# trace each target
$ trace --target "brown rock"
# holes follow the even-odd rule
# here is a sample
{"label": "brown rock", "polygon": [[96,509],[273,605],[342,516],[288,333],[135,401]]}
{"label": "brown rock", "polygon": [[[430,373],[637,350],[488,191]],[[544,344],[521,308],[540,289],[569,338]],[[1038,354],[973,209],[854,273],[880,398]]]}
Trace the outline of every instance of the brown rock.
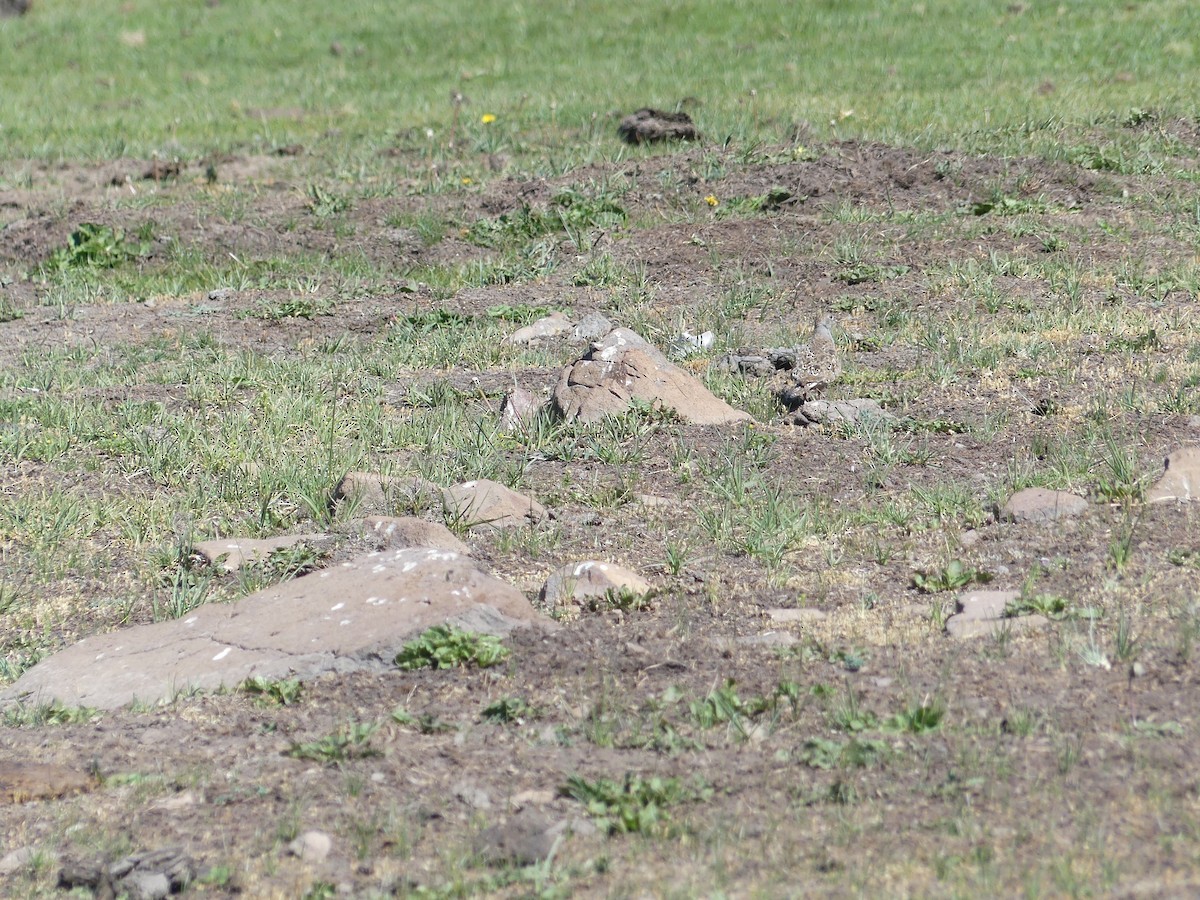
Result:
{"label": "brown rock", "polygon": [[412,517],[367,516],[362,522],[364,535],[373,536],[379,549],[423,547],[447,550],[466,556],[471,554],[471,549],[443,524]]}
{"label": "brown rock", "polygon": [[546,509],[535,500],[492,480],[481,479],[462,483],[443,490],[442,495],[447,515],[469,528],[498,529],[527,526],[539,523],[547,517]]}
{"label": "brown rock", "polygon": [[693,376],[668,361],[663,354],[628,329],[616,329],[590,349],[579,361],[563,370],[553,396],[554,407],[563,418],[592,422],[625,412],[635,399],[659,406],[673,412],[686,422],[704,425],[726,424],[752,419],[747,413],[735,409],[711,393]]}
{"label": "brown rock", "polygon": [[571,602],[588,608],[609,597],[618,597],[624,592],[637,598],[646,598],[654,592],[654,586],[630,570],[614,564],[600,561],[584,561],[562,566],[551,574],[543,586],[539,596],[542,603],[554,606],[562,606]]}
{"label": "brown rock", "polygon": [[1188,502],[1200,498],[1200,446],[1186,446],[1174,451],[1167,456],[1165,462],[1165,474],[1146,492],[1145,502],[1150,503],[1173,502]]}
{"label": "brown rock", "polygon": [[449,551],[421,548],[378,552],[260,591],[232,604],[206,604],[181,619],[130,628],[91,637],[38,663],[0,694],[0,703],[27,701],[116,708],[135,700],[152,703],[170,699],[177,690],[231,688],[250,677],[308,679],[329,671],[388,670],[405,641],[433,625],[449,623],[474,631],[505,635],[515,627],[540,626],[552,630],[553,624],[535,611],[520,590],[480,571],[471,559]]}
{"label": "brown rock", "polygon": [[997,512],[997,518],[1002,521],[1017,523],[1041,523],[1078,516],[1087,508],[1088,504],[1085,499],[1071,493],[1040,488],[1029,488],[1016,492]]}
{"label": "brown rock", "polygon": [[6,760],[0,760],[0,803],[11,804],[43,799],[50,799],[87,791],[95,786],[95,780],[90,776],[77,770],[55,764]]}

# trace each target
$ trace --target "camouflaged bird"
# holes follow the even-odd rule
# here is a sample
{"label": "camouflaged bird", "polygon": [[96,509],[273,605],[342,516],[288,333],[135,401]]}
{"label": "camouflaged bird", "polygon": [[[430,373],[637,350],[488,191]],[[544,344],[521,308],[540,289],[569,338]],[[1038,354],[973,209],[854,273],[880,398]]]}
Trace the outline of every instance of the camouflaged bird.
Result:
{"label": "camouflaged bird", "polygon": [[842,373],[842,366],[832,334],[833,317],[827,313],[821,313],[814,321],[813,333],[809,343],[796,348],[794,364],[788,373],[790,384],[779,391],[779,397],[788,408],[794,408],[807,401],[818,397],[827,386],[837,381]]}

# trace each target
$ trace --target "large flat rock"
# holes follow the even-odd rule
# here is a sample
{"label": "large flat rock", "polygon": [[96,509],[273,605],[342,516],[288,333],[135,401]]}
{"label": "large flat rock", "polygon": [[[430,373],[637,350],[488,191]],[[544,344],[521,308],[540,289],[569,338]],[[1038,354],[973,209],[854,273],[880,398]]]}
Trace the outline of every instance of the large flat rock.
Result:
{"label": "large flat rock", "polygon": [[311,678],[327,672],[391,668],[395,655],[409,638],[429,627],[449,622],[474,631],[503,635],[520,626],[556,627],[536,610],[518,589],[481,571],[470,558],[447,550],[412,548],[374,553],[256,593],[236,603],[202,605],[183,618],[90,637],[38,663],[0,695],[0,702],[51,702],[109,709],[137,701],[152,703],[169,699],[179,690],[232,688],[251,676]]}

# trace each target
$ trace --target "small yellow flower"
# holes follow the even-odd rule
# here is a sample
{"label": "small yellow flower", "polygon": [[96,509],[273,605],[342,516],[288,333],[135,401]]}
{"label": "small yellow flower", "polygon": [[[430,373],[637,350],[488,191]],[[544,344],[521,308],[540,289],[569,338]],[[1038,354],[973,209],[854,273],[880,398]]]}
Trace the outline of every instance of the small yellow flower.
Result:
{"label": "small yellow flower", "polygon": [[710,194],[704,198],[706,203],[711,207],[716,207],[719,203],[718,198],[714,195]]}
{"label": "small yellow flower", "polygon": [[469,185],[473,183],[472,179],[464,175],[461,179],[461,183],[464,185]]}
{"label": "small yellow flower", "polygon": [[495,122],[497,118],[496,115],[489,113],[482,115],[481,120],[482,124],[486,125]]}

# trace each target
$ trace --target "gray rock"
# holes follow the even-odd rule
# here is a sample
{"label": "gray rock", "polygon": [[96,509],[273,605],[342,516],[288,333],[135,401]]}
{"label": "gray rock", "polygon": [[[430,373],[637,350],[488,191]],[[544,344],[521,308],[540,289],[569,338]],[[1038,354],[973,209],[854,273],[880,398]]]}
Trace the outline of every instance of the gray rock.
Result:
{"label": "gray rock", "polygon": [[[803,426],[816,425],[830,425],[839,423],[852,424],[862,424],[870,422],[895,422],[895,417],[883,410],[874,399],[854,399],[846,401],[809,400],[799,404],[790,420],[792,424]],[[786,390],[781,396],[786,405],[789,401]]]}
{"label": "gray rock", "polygon": [[1001,521],[1016,523],[1043,523],[1078,516],[1089,506],[1086,499],[1067,492],[1050,490],[1042,488],[1028,488],[1017,492],[996,512],[997,518]]}
{"label": "gray rock", "polygon": [[466,556],[471,554],[471,549],[443,524],[412,517],[369,516],[361,521],[362,534],[374,539],[378,549],[390,549],[423,547],[447,550]]}
{"label": "gray rock", "polygon": [[248,565],[260,562],[268,558],[272,552],[302,543],[316,545],[331,542],[332,536],[325,534],[280,536],[262,539],[242,538],[226,538],[199,542],[192,547],[193,552],[201,557],[208,565],[221,567],[227,572],[234,572]]}
{"label": "gray rock", "polygon": [[533,525],[540,523],[548,517],[544,507],[534,499],[514,491],[499,483],[484,478],[452,486],[442,491],[443,502],[447,515],[471,529],[500,529]]}
{"label": "gray rock", "polygon": [[144,625],[90,637],[36,664],[0,694],[0,704],[21,701],[114,709],[136,700],[151,703],[167,700],[180,690],[233,688],[249,677],[309,679],[329,671],[390,670],[396,653],[415,634],[434,625],[450,623],[474,630],[504,635],[516,627],[555,627],[516,588],[482,572],[471,559],[452,552],[425,548],[378,552],[257,592],[234,604],[206,604],[177,620]]}
{"label": "gray rock", "polygon": [[669,362],[661,353],[628,329],[617,329],[593,346],[579,361],[563,370],[553,396],[554,407],[563,418],[592,422],[625,412],[635,399],[660,406],[673,412],[686,422],[709,425],[734,423],[751,419],[747,413],[735,409],[711,393],[693,376]]}
{"label": "gray rock", "polygon": [[623,591],[637,598],[648,598],[654,591],[654,586],[630,570],[615,564],[592,560],[565,565],[554,571],[545,582],[539,596],[541,602],[554,608],[572,603],[589,608],[596,606],[607,597],[618,597]]}
{"label": "gray rock", "polygon": [[332,838],[327,833],[316,830],[310,830],[303,833],[289,843],[287,849],[288,853],[305,861],[318,863],[324,861],[332,850]]}
{"label": "gray rock", "polygon": [[231,299],[236,296],[236,291],[231,288],[218,288],[208,292],[207,297],[208,301],[218,302]]}
{"label": "gray rock", "polygon": [[1145,502],[1150,503],[1175,502],[1189,502],[1200,498],[1200,446],[1185,446],[1170,453],[1165,460],[1165,474],[1145,493]]}
{"label": "gray rock", "polygon": [[549,315],[535,321],[531,324],[518,329],[505,339],[504,343],[512,345],[532,344],[539,341],[564,335],[572,331],[572,326],[568,318],[561,312],[555,311]]}
{"label": "gray rock", "polygon": [[572,330],[572,337],[576,340],[590,342],[601,338],[613,329],[613,323],[605,316],[598,312],[590,312],[577,322]]}

